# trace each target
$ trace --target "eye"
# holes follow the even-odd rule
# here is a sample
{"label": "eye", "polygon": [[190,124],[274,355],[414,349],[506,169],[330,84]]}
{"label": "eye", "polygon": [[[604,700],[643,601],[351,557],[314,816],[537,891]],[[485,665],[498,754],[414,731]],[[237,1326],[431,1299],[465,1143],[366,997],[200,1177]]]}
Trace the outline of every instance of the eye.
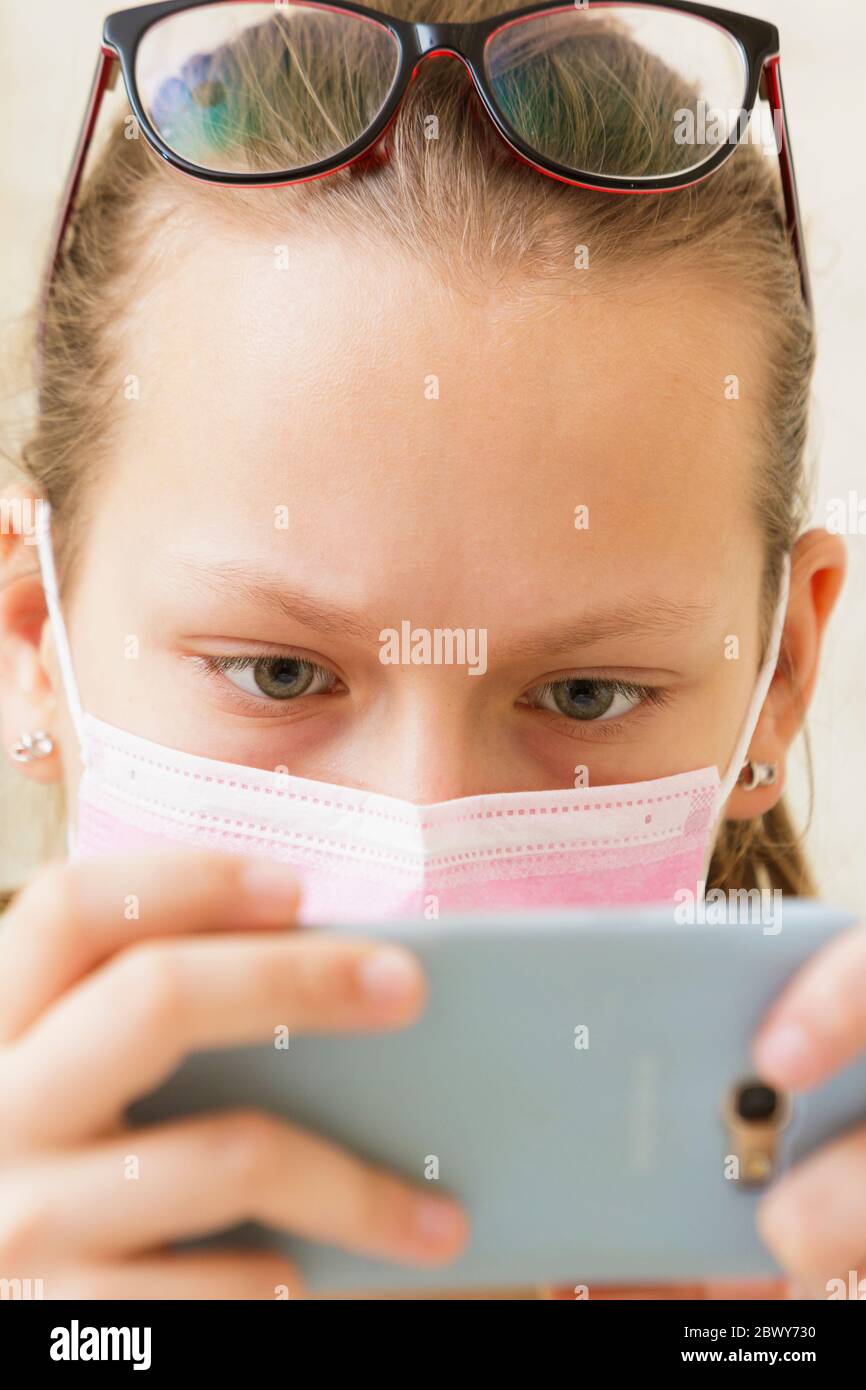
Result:
{"label": "eye", "polygon": [[622,717],[643,702],[661,703],[665,693],[657,688],[622,681],[580,678],[570,678],[544,684],[527,693],[523,700],[533,707],[559,713],[572,720],[586,722],[600,722]]}
{"label": "eye", "polygon": [[301,696],[328,693],[339,683],[336,675],[309,661],[298,657],[280,655],[255,657],[247,656],[206,657],[205,662],[210,671],[221,671],[233,685],[248,695],[265,699],[286,701],[296,699]]}

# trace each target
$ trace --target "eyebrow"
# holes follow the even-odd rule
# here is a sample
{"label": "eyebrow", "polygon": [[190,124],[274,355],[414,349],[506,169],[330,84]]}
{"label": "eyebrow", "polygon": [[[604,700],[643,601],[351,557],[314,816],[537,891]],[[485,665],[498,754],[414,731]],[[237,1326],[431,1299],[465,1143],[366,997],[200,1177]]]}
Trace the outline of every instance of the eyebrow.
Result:
{"label": "eyebrow", "polygon": [[168,558],[175,562],[185,577],[197,585],[229,599],[241,598],[258,608],[282,618],[288,618],[327,635],[377,640],[381,629],[365,616],[323,601],[287,587],[279,574],[254,568],[229,560],[208,564],[173,550]]}
{"label": "eyebrow", "polygon": [[[619,637],[668,636],[695,628],[719,615],[714,604],[671,600],[665,596],[649,593],[631,602],[625,601],[542,631],[508,636],[496,642],[496,653],[502,657],[522,657],[544,659],[554,653],[573,651]],[[234,599],[241,598],[262,611],[292,620],[325,635],[377,642],[384,625],[372,622],[368,616],[287,587],[281,576],[229,560],[207,563],[175,551],[169,555],[189,581],[220,596]],[[454,630],[453,623],[440,626]]]}

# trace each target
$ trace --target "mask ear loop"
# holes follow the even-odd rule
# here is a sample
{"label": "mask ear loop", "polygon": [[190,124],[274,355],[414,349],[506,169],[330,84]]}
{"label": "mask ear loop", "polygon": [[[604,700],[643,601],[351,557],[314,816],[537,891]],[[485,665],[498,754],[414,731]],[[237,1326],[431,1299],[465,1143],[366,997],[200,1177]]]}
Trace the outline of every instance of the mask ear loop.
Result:
{"label": "mask ear loop", "polygon": [[720,816],[740,774],[768,692],[777,668],[788,604],[791,570],[790,555],[784,557],[779,596],[771,629],[766,656],[750,701],[732,757],[717,793],[717,815]]}
{"label": "mask ear loop", "polygon": [[73,669],[66,628],[60,604],[56,572],[50,534],[50,503],[40,498],[36,512],[36,540],[43,585],[51,626],[52,635],[58,658],[63,686],[74,727],[77,735],[82,763],[86,763],[84,752],[83,713]]}

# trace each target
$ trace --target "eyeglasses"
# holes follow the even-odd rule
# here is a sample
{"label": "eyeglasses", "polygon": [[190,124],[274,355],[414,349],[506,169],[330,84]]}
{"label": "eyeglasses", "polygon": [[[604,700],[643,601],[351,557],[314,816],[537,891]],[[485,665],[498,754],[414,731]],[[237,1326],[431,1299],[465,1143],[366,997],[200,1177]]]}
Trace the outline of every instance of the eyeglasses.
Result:
{"label": "eyeglasses", "polygon": [[[745,136],[759,95],[770,105],[788,223],[807,309],[812,303],[780,69],[778,30],[766,21],[679,0],[660,5],[653,0],[575,0],[570,4],[537,4],[473,23],[411,23],[352,3],[320,4],[312,0],[166,0],[108,16],[91,93],[57,222],[46,279],[46,298],[68,226],[103,97],[122,71],[127,97],[141,134],[166,162],[189,176],[225,185],[268,187],[302,182],[343,169],[370,153],[386,133],[423,59],[443,54],[461,59],[498,134],[517,157],[540,173],[578,187],[628,194],[659,193],[696,185],[722,167]],[[436,129],[419,131],[419,138],[436,138]]]}

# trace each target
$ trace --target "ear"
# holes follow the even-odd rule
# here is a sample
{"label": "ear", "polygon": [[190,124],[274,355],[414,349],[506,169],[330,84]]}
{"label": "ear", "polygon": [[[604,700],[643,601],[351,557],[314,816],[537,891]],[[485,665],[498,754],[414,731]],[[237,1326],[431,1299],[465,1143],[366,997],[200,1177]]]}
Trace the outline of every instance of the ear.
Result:
{"label": "ear", "polygon": [[802,534],[792,551],[790,592],[779,662],[750,745],[748,756],[752,760],[776,765],[777,773],[775,784],[748,791],[736,785],[729,798],[724,815],[729,819],[750,819],[764,814],[778,803],[784,790],[787,754],[801,728],[816,685],[822,643],[828,621],[841,591],[846,571],[846,554],[843,539],[820,528]]}
{"label": "ear", "polygon": [[[4,753],[23,776],[37,782],[59,781],[62,772],[56,725],[58,709],[52,683],[44,661],[43,636],[47,612],[35,544],[35,523],[39,495],[17,482],[0,491],[0,673],[0,729]],[[22,734],[43,730],[55,739],[55,748],[48,756],[27,763],[12,759],[12,750]]]}

